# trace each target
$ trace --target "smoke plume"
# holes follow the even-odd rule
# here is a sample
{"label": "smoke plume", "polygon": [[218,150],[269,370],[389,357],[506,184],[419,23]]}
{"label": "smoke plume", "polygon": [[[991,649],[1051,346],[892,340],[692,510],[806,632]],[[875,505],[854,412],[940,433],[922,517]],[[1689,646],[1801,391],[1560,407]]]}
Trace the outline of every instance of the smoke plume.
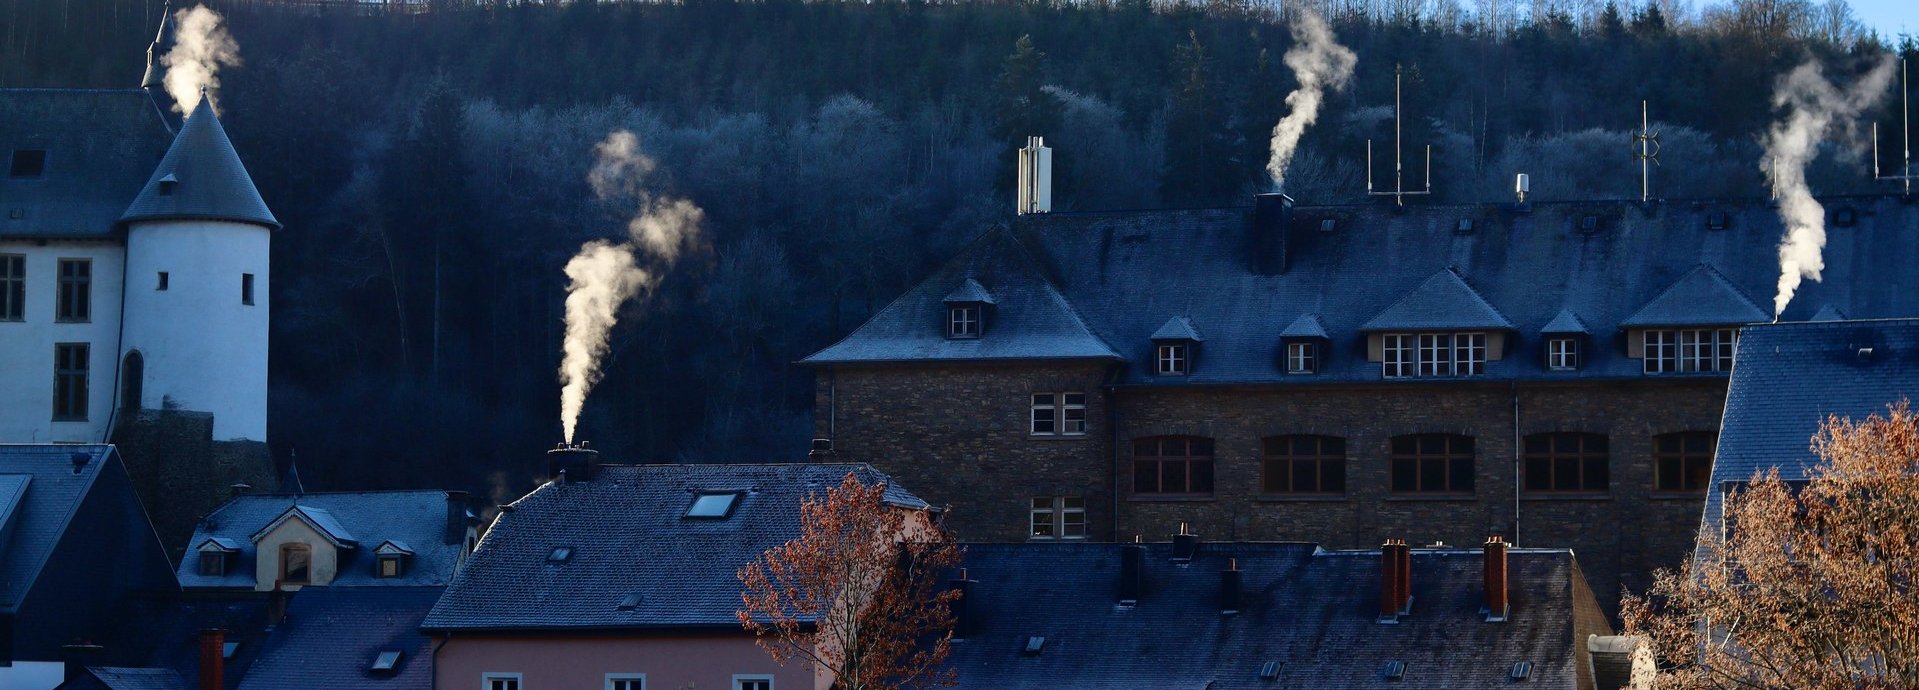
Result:
{"label": "smoke plume", "polygon": [[1882,98],[1894,74],[1895,62],[1889,55],[1849,89],[1841,89],[1825,79],[1817,62],[1803,63],[1778,81],[1772,100],[1775,109],[1784,109],[1784,116],[1770,127],[1763,141],[1766,159],[1762,161],[1762,169],[1770,169],[1785,235],[1778,247],[1780,272],[1774,306],[1776,320],[1791,300],[1804,277],[1819,281],[1824,267],[1822,253],[1826,240],[1823,206],[1814,199],[1806,181],[1806,168],[1818,151],[1818,144],[1836,131],[1853,139],[1856,116]]}
{"label": "smoke plume", "polygon": [[613,132],[595,147],[596,161],[587,178],[598,197],[606,201],[634,203],[638,208],[627,224],[627,238],[619,243],[603,240],[588,241],[564,268],[569,280],[565,309],[565,334],[559,375],[561,383],[561,416],[565,441],[571,442],[587,395],[601,377],[601,362],[622,303],[657,286],[661,271],[671,266],[686,248],[698,242],[703,211],[687,200],[657,197],[645,184],[656,163],[641,152],[638,137],[628,130]]}
{"label": "smoke plume", "polygon": [[1356,63],[1356,54],[1337,42],[1329,25],[1315,13],[1308,10],[1299,12],[1296,18],[1288,24],[1295,44],[1284,56],[1284,63],[1294,71],[1300,85],[1284,99],[1291,111],[1278,122],[1273,131],[1271,142],[1271,156],[1267,168],[1276,189],[1283,190],[1286,169],[1305,130],[1315,122],[1322,107],[1326,90],[1341,90],[1350,79]]}
{"label": "smoke plume", "polygon": [[237,44],[227,31],[223,18],[216,12],[202,5],[175,12],[176,33],[173,46],[162,59],[165,70],[164,85],[175,104],[175,111],[190,113],[204,92],[211,93],[217,91],[220,85],[218,75],[221,68],[241,65]]}

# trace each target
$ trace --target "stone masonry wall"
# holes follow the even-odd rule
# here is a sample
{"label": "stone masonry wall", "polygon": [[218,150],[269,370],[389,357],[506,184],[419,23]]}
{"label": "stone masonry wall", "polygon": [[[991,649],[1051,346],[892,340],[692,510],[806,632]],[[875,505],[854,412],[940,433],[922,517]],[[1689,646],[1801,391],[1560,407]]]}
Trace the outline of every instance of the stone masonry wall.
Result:
{"label": "stone masonry wall", "polygon": [[201,412],[147,409],[125,419],[115,431],[114,443],[118,446],[139,495],[171,559],[177,563],[184,552],[197,522],[230,498],[233,484],[248,484],[253,492],[268,492],[278,489],[272,459],[266,444],[253,441],[213,441],[213,415]]}

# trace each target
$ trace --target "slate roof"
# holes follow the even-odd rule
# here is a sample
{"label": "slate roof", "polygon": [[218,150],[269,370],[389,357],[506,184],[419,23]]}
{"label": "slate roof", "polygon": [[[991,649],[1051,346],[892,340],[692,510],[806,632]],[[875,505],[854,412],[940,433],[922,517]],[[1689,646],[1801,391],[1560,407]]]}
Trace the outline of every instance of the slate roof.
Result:
{"label": "slate roof", "polygon": [[[1416,205],[1397,213],[1383,205],[1295,206],[1287,224],[1286,268],[1275,275],[1261,274],[1247,249],[1253,227],[1252,208],[1033,214],[1019,217],[1007,242],[997,229],[840,342],[807,359],[807,363],[845,365],[886,361],[964,358],[959,352],[991,352],[1002,359],[1049,353],[1052,333],[1083,328],[1126,360],[1116,379],[1119,385],[1255,384],[1281,386],[1383,381],[1380,364],[1366,361],[1364,327],[1429,281],[1451,282],[1441,272],[1454,271],[1478,298],[1453,290],[1454,305],[1495,324],[1478,302],[1514,327],[1503,359],[1488,362],[1482,379],[1642,379],[1644,368],[1611,337],[1629,324],[1731,325],[1771,320],[1756,297],[1772,296],[1777,280],[1778,212],[1761,201],[1701,201],[1641,206],[1625,202],[1535,203],[1523,214],[1506,205]],[[1822,198],[1829,209],[1855,211],[1856,225],[1829,228],[1824,282],[1805,282],[1783,318],[1804,321],[1825,303],[1857,318],[1919,317],[1919,206],[1884,196]],[[939,297],[957,286],[969,267],[1017,263],[1030,258],[1047,285],[1022,284],[1022,291],[1056,293],[1063,299],[1040,315],[1021,303],[1003,302],[978,341],[914,349],[898,343],[941,341]],[[1170,381],[1152,375],[1151,334],[1175,315],[1189,317],[1208,339],[1190,374]],[[1331,338],[1316,375],[1288,376],[1279,349],[1282,330],[1304,314],[1316,314]],[[1542,330],[1567,310],[1603,339],[1581,354],[1582,367],[1574,372],[1546,371]],[[1474,218],[1472,233],[1456,233],[1460,218]],[[1720,230],[1708,227],[1714,213],[1730,219]],[[1582,229],[1587,215],[1601,218],[1592,232]],[[1431,316],[1410,309],[1408,326]],[[1322,233],[1320,221],[1330,219],[1338,230]],[[1661,374],[1716,378],[1724,373]],[[981,278],[997,295],[1004,290],[993,280]]]}
{"label": "slate roof", "polygon": [[[1144,562],[1144,592],[1135,608],[1115,605],[1121,544],[1071,544],[969,544],[964,563],[974,584],[964,611],[978,623],[951,650],[960,689],[1001,690],[1217,690],[1283,688],[1443,688],[1465,690],[1515,687],[1508,674],[1515,661],[1535,664],[1527,687],[1576,688],[1587,632],[1575,623],[1575,597],[1592,595],[1573,583],[1581,577],[1569,550],[1514,549],[1509,552],[1511,614],[1508,623],[1486,623],[1483,614],[1483,561],[1478,549],[1413,550],[1411,613],[1392,626],[1378,623],[1379,552],[1326,552],[1311,544],[1257,543],[1204,544],[1191,565],[1172,564],[1167,544],[1149,545]],[[1240,614],[1222,616],[1217,599],[1220,577],[1228,558],[1235,558],[1243,580]],[[1408,664],[1403,681],[1385,681],[1381,669],[1394,659]],[[1282,663],[1277,680],[1260,680],[1258,671],[1267,660]],[[1039,655],[1021,654],[1027,637],[1046,637]],[[1585,622],[1607,634],[1603,620]]]}
{"label": "slate roof", "polygon": [[[238,686],[240,690],[305,690],[311,688],[332,688],[429,690],[433,687],[431,639],[419,631],[419,625],[441,593],[441,587],[398,587],[362,588],[309,587],[294,594],[285,622],[272,631],[263,649]],[[383,650],[402,652],[395,669],[388,674],[370,671],[371,664]]]}
{"label": "slate roof", "polygon": [[1713,267],[1701,264],[1635,313],[1620,322],[1621,328],[1630,328],[1712,325],[1739,325],[1769,321],[1772,316]]}
{"label": "slate roof", "polygon": [[[820,494],[838,485],[849,471],[866,483],[887,482],[887,500],[902,507],[918,509],[929,506],[866,464],[766,464],[603,466],[595,479],[542,486],[511,504],[511,510],[503,512],[422,625],[428,631],[689,628],[738,629],[739,586],[736,571],[767,549],[799,535],[799,506],[806,496]],[[729,519],[687,519],[683,516],[699,491],[736,490],[744,492]],[[618,604],[631,593],[643,596],[639,607],[619,611]],[[548,562],[556,547],[571,547],[571,557],[562,562]]]}
{"label": "slate roof", "polygon": [[1539,331],[1543,334],[1577,334],[1590,335],[1590,331],[1584,323],[1575,313],[1568,309],[1560,312]]}
{"label": "slate roof", "polygon": [[91,667],[86,668],[87,676],[58,685],[60,690],[93,690],[97,688],[104,690],[188,690],[188,686],[178,673],[170,669],[115,667]]}
{"label": "slate roof", "polygon": [[103,665],[123,667],[170,670],[191,685],[198,680],[199,659],[198,638],[201,630],[216,628],[224,630],[226,642],[236,644],[233,656],[224,661],[225,688],[236,688],[262,652],[269,632],[267,624],[268,598],[264,593],[248,592],[203,592],[159,594],[136,597],[118,612],[115,626],[95,641],[103,646]]}
{"label": "slate roof", "polygon": [[[843,340],[802,360],[807,364],[1034,359],[1118,359],[1120,355],[1093,333],[1056,289],[1041,275],[1032,260],[1005,229],[996,229],[982,236],[969,249],[872,317],[861,329]],[[980,338],[946,339],[944,296],[969,280],[978,281],[996,300]]]}
{"label": "slate roof", "polygon": [[1460,330],[1480,329],[1493,330],[1513,330],[1512,324],[1472,288],[1452,268],[1437,273],[1360,327],[1361,332],[1382,331]]}
{"label": "slate roof", "polygon": [[[280,224],[267,207],[219,121],[208,98],[203,98],[187,117],[174,141],[118,222],[124,223],[157,220],[217,220],[255,224],[279,230]],[[164,180],[178,182],[170,193],[161,190]]]}
{"label": "slate roof", "polygon": [[1204,340],[1187,317],[1172,317],[1148,338],[1154,341],[1202,341]]}
{"label": "slate roof", "polygon": [[[253,535],[298,506],[307,516],[326,516],[314,521],[358,546],[343,550],[335,587],[366,586],[442,586],[451,579],[465,544],[446,544],[447,507],[446,491],[421,491],[328,492],[297,494],[252,494],[236,496],[200,521],[189,543],[197,547],[209,538],[229,539],[239,544],[241,552],[234,562],[239,564],[220,577],[200,574],[197,559],[184,559],[175,571],[182,588],[253,588],[255,584]],[[376,559],[370,547],[388,539],[398,539],[417,548],[415,556],[398,578],[375,578]]]}
{"label": "slate roof", "polygon": [[337,547],[352,547],[357,545],[357,540],[331,512],[322,508],[295,503],[273,521],[261,527],[250,536],[250,540],[256,540],[288,519],[301,519],[327,538]]}
{"label": "slate roof", "polygon": [[[48,559],[65,535],[68,525],[114,452],[113,446],[103,445],[30,444],[0,444],[0,477],[7,477],[5,482],[16,487],[10,533],[0,545],[0,612],[14,612],[34,585]],[[86,460],[76,467],[75,458]]]}
{"label": "slate roof", "polygon": [[1838,321],[1847,320],[1847,316],[1843,312],[1829,304],[1824,304],[1808,321]]}
{"label": "slate roof", "polygon": [[161,111],[141,89],[0,89],[0,166],[6,165],[15,149],[47,150],[44,174],[37,178],[15,179],[0,167],[0,238],[106,238],[114,236],[117,220],[136,196],[166,149],[169,131]]}
{"label": "slate roof", "polygon": [[1303,314],[1280,332],[1281,339],[1302,338],[1309,338],[1328,339],[1329,337],[1323,325],[1316,314]]}
{"label": "slate roof", "polygon": [[993,304],[997,301],[976,279],[968,278],[960,286],[941,300],[946,303],[962,303],[973,302],[989,304]]}
{"label": "slate roof", "polygon": [[[1704,515],[1704,526],[1718,527],[1726,484],[1745,482],[1756,472],[1777,466],[1783,480],[1804,480],[1807,468],[1818,460],[1809,447],[1821,423],[1831,415],[1861,419],[1875,413],[1884,416],[1888,405],[1905,399],[1919,400],[1919,319],[1785,323],[1745,327],[1736,351]],[[1871,348],[1870,356],[1861,357],[1860,348]]]}

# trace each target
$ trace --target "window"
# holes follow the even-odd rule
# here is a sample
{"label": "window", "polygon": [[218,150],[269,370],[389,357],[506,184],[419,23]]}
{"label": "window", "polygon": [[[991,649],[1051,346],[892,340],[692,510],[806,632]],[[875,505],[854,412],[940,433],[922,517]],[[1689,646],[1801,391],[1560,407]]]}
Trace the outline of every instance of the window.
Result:
{"label": "window", "polygon": [[1339,437],[1311,435],[1290,435],[1264,438],[1262,493],[1270,494],[1343,494],[1345,487],[1345,462],[1344,439]]}
{"label": "window", "polygon": [[732,492],[710,492],[698,494],[684,516],[688,518],[721,519],[729,517],[736,506],[740,495],[736,490]]}
{"label": "window", "polygon": [[1383,376],[1387,378],[1401,378],[1413,375],[1413,367],[1414,359],[1412,343],[1412,336],[1403,334],[1387,334],[1382,337],[1382,350]]}
{"label": "window", "polygon": [[378,569],[377,576],[381,578],[392,578],[399,577],[402,572],[402,557],[396,554],[394,555],[382,555],[378,557]]}
{"label": "window", "polygon": [[482,690],[521,690],[521,673],[485,673],[482,677],[483,682]]}
{"label": "window", "polygon": [[214,551],[202,551],[199,555],[199,574],[209,576],[225,576],[226,555],[223,551]]}
{"label": "window", "polygon": [[63,322],[85,322],[90,320],[90,289],[91,261],[87,259],[59,259],[58,264],[58,294],[56,320]]}
{"label": "window", "polygon": [[243,273],[242,277],[241,292],[241,302],[245,305],[254,305],[254,275],[250,273]]}
{"label": "window", "polygon": [[1076,392],[1033,393],[1030,420],[1030,434],[1035,435],[1084,435],[1086,431],[1085,393]]}
{"label": "window", "polygon": [[17,149],[12,151],[9,169],[9,178],[40,178],[44,173],[47,151],[43,149]]}
{"label": "window", "polygon": [[1535,433],[1524,438],[1524,487],[1527,492],[1539,493],[1558,492],[1603,493],[1609,490],[1609,467],[1608,438],[1602,433]]}
{"label": "window", "polygon": [[403,652],[395,650],[383,650],[378,653],[371,665],[369,670],[378,673],[393,673]]}
{"label": "window", "polygon": [[1455,353],[1455,372],[1459,376],[1483,375],[1487,356],[1486,334],[1481,333],[1462,333],[1454,336]]}
{"label": "window", "polygon": [[135,411],[141,409],[144,380],[144,357],[138,350],[128,351],[123,360],[121,371],[122,384],[120,410]]}
{"label": "window", "polygon": [[755,675],[751,676],[737,675],[734,677],[733,690],[773,690],[773,677],[764,675]]}
{"label": "window", "polygon": [[1189,371],[1189,345],[1182,343],[1161,344],[1156,347],[1156,373],[1162,375],[1186,375]]}
{"label": "window", "polygon": [[1474,437],[1450,434],[1414,434],[1394,437],[1391,442],[1391,483],[1393,493],[1432,493],[1471,494],[1474,489]]}
{"label": "window", "polygon": [[1452,376],[1453,372],[1452,338],[1450,334],[1419,334],[1418,339],[1418,365],[1417,370],[1419,376]]}
{"label": "window", "polygon": [[1316,343],[1308,342],[1287,343],[1287,359],[1286,372],[1290,374],[1311,374],[1317,371],[1317,351]]}
{"label": "window", "polygon": [[157,273],[157,278],[156,291],[165,291],[169,289],[169,272],[162,271]]}
{"label": "window", "polygon": [[948,338],[978,338],[980,334],[980,307],[975,304],[967,304],[949,307]]}
{"label": "window", "polygon": [[1666,492],[1699,492],[1705,490],[1709,481],[1717,433],[1709,431],[1691,431],[1657,435],[1654,439],[1655,465],[1654,490]]}
{"label": "window", "polygon": [[308,545],[301,543],[282,544],[280,548],[280,579],[284,582],[290,584],[306,584],[310,581],[311,559],[311,549]]}
{"label": "window", "polygon": [[87,418],[88,406],[88,381],[90,346],[86,343],[60,343],[55,345],[55,379],[53,419],[59,421],[83,421]]}
{"label": "window", "polygon": [[1735,328],[1712,329],[1650,330],[1643,332],[1643,370],[1647,374],[1681,372],[1718,372],[1731,370],[1738,333]]}
{"label": "window", "polygon": [[644,675],[638,674],[607,674],[605,681],[605,690],[645,690]]}
{"label": "window", "polygon": [[1036,540],[1083,539],[1087,536],[1084,498],[1076,496],[1054,496],[1050,497],[1034,497],[1031,502],[1029,538]]}
{"label": "window", "polygon": [[1547,365],[1549,370],[1558,371],[1569,371],[1579,369],[1578,340],[1571,338],[1552,338],[1547,341]]}
{"label": "window", "polygon": [[0,254],[0,321],[24,321],[25,265],[25,257],[21,255]]}
{"label": "window", "polygon": [[1163,436],[1137,439],[1133,442],[1135,484],[1134,492],[1145,494],[1204,494],[1213,492],[1213,466],[1214,444],[1211,438],[1188,436]]}

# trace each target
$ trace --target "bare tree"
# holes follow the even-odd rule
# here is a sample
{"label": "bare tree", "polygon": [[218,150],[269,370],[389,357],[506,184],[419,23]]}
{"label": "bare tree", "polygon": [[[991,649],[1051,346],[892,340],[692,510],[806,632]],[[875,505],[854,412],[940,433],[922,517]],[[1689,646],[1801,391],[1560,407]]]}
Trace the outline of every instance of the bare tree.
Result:
{"label": "bare tree", "polygon": [[1698,557],[1680,572],[1661,571],[1646,596],[1627,598],[1624,612],[1629,632],[1650,637],[1661,660],[1660,688],[1841,689],[1919,687],[1919,548],[1919,419],[1903,402],[1860,422],[1830,417],[1812,443],[1821,460],[1804,483],[1782,481],[1776,469],[1759,476],[1726,498],[1724,530],[1707,525]]}
{"label": "bare tree", "polygon": [[801,506],[801,536],[768,551],[737,573],[744,586],[738,619],[777,662],[800,659],[814,664],[816,675],[832,679],[839,690],[897,690],[905,687],[952,686],[952,670],[940,668],[948,654],[953,624],[950,607],[960,592],[943,588],[941,574],[958,563],[959,553],[949,534],[926,519],[925,512],[902,509],[885,501],[886,484],[866,485],[850,472],[838,487],[821,496],[808,497]]}

